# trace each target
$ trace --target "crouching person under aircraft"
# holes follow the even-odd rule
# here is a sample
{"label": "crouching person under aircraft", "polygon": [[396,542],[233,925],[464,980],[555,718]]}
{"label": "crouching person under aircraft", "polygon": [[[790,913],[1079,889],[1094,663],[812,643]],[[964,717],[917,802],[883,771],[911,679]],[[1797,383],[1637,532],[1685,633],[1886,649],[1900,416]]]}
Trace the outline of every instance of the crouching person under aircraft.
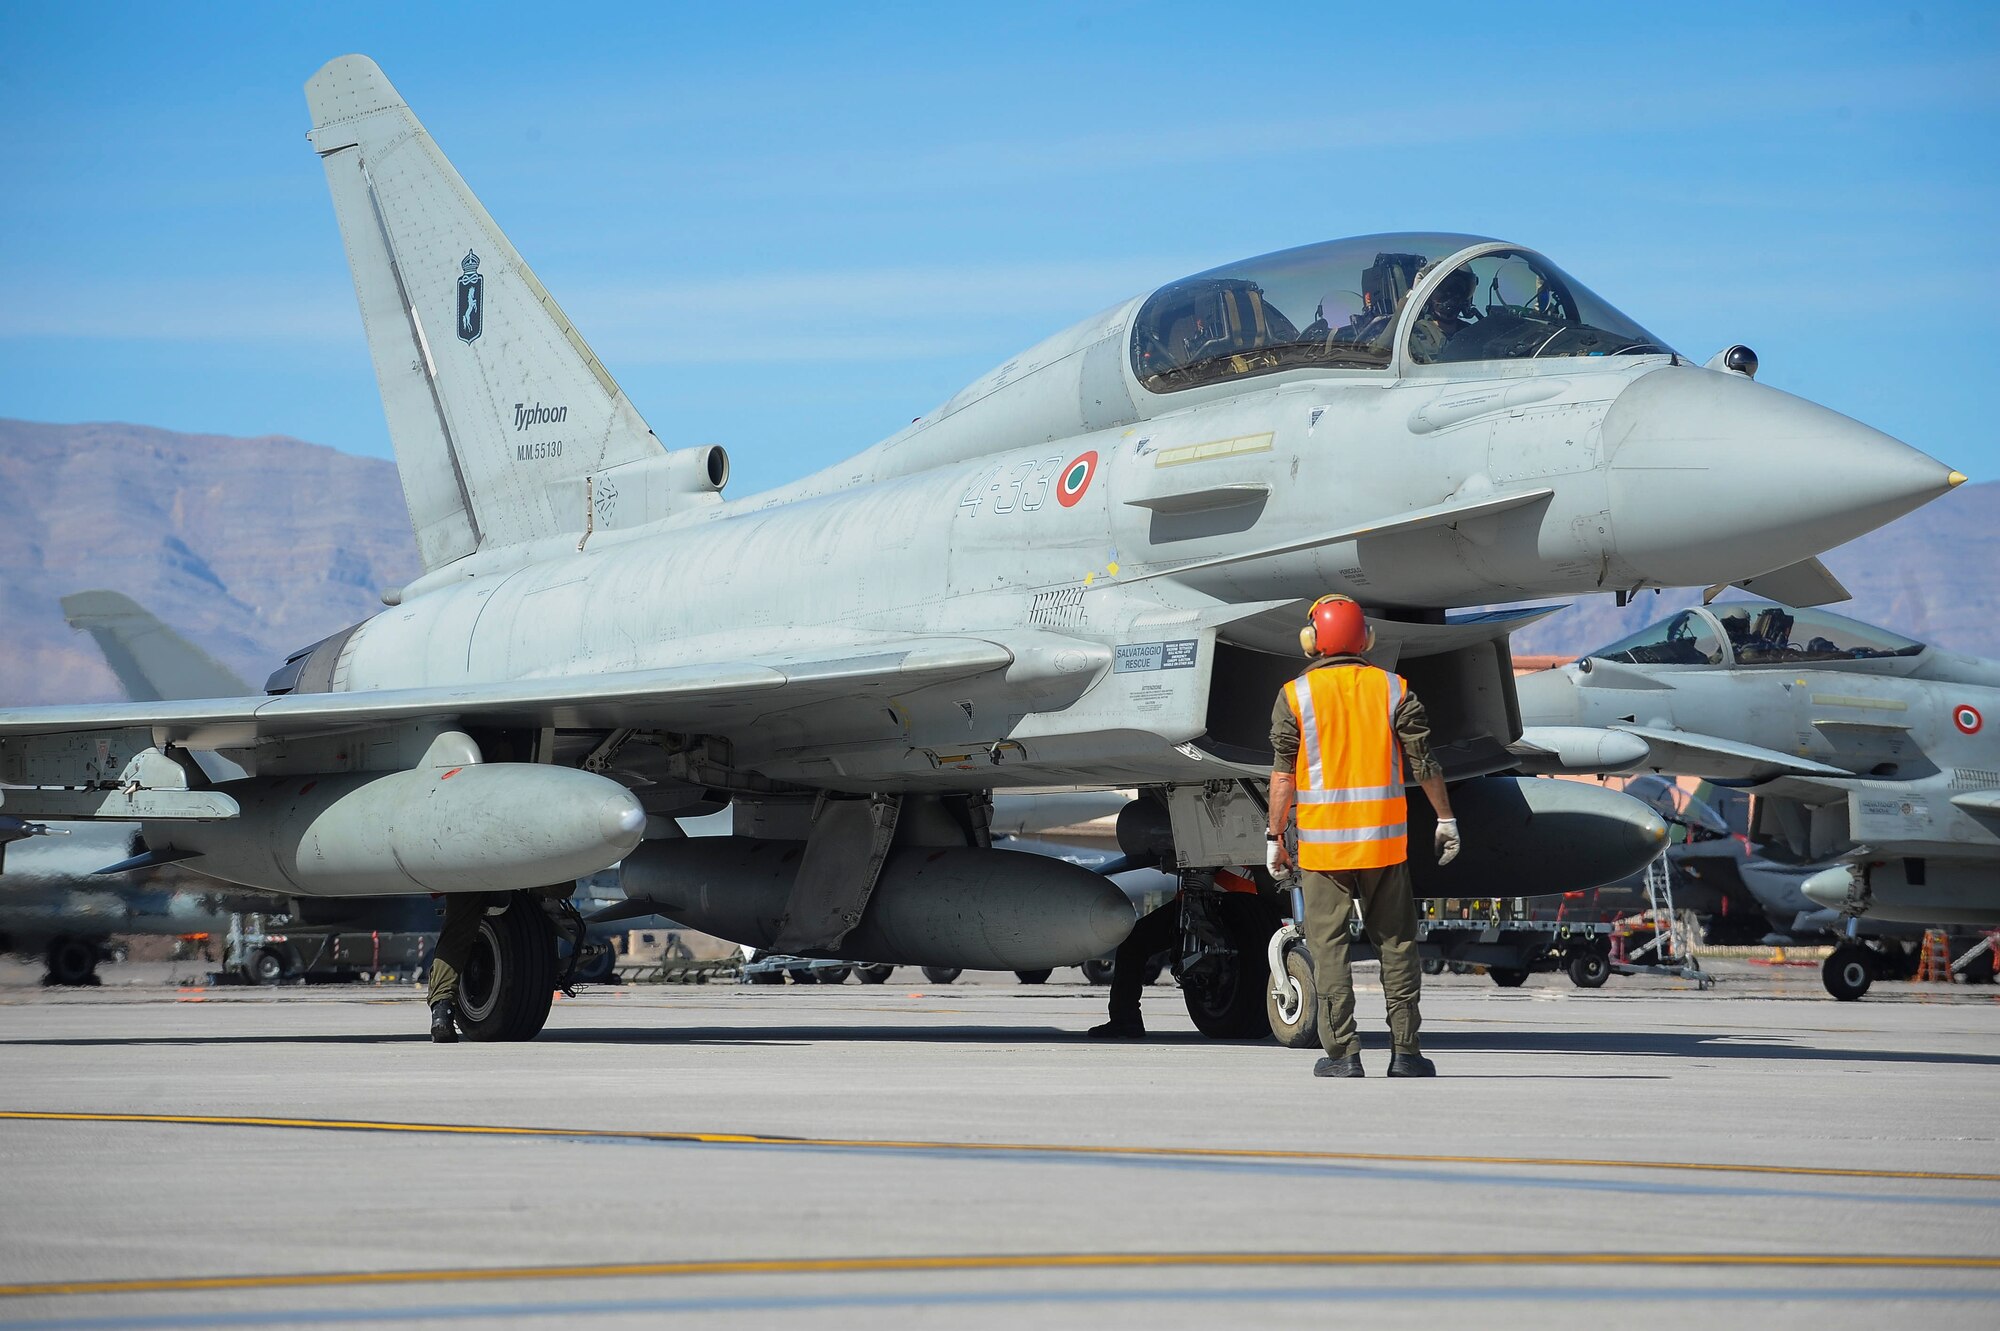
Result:
{"label": "crouching person under aircraft", "polygon": [[456,1020],[461,977],[471,958],[478,936],[479,927],[490,906],[503,907],[506,899],[503,895],[483,893],[452,893],[444,895],[444,920],[428,972],[428,999],[431,1016],[431,1040],[437,1043],[457,1043],[459,1036]]}
{"label": "crouching person under aircraft", "polygon": [[1360,1058],[1349,956],[1349,927],[1358,902],[1366,932],[1379,951],[1392,1043],[1389,1077],[1434,1077],[1435,1065],[1421,1054],[1418,1041],[1421,973],[1416,944],[1417,919],[1406,853],[1406,782],[1415,778],[1438,815],[1435,850],[1441,865],[1458,855],[1460,838],[1441,771],[1428,750],[1429,722],[1423,706],[1401,677],[1363,660],[1374,639],[1359,605],[1341,595],[1315,601],[1299,642],[1312,661],[1306,672],[1282,688],[1273,709],[1267,865],[1276,877],[1295,862],[1285,837],[1296,807],[1298,865],[1304,906],[1303,926],[1313,959],[1321,1039],[1326,1054],[1315,1066],[1316,1077],[1365,1076]]}

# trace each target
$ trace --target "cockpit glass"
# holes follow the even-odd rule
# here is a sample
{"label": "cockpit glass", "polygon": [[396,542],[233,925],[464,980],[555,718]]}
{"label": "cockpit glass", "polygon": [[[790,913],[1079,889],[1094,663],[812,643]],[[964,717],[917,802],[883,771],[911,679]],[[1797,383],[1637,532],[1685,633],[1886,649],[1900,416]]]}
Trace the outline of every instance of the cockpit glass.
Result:
{"label": "cockpit glass", "polygon": [[1922,653],[1925,645],[1889,631],[1822,610],[1798,609],[1767,601],[1720,602],[1704,609],[1687,609],[1587,655],[1605,660],[1644,665],[1796,664],[1912,656]]}
{"label": "cockpit glass", "polygon": [[1731,644],[1733,654],[1738,664],[1799,663],[1911,656],[1923,652],[1923,643],[1824,610],[1796,609],[1769,602],[1731,602],[1711,606]]}
{"label": "cockpit glass", "polygon": [[1133,323],[1131,354],[1134,374],[1147,389],[1161,393],[1289,369],[1381,369],[1390,362],[1397,315],[1424,267],[1480,241],[1476,237],[1436,234],[1388,234],[1340,240],[1284,251],[1205,272],[1161,288],[1144,303]]}
{"label": "cockpit glass", "polygon": [[1409,355],[1418,364],[1617,355],[1668,354],[1667,346],[1539,255],[1515,250],[1477,256],[1454,268],[1428,295],[1410,330]]}
{"label": "cockpit glass", "polygon": [[1722,644],[1712,621],[1700,611],[1684,610],[1665,620],[1654,623],[1627,638],[1587,655],[1605,660],[1634,664],[1715,665],[1723,662]]}

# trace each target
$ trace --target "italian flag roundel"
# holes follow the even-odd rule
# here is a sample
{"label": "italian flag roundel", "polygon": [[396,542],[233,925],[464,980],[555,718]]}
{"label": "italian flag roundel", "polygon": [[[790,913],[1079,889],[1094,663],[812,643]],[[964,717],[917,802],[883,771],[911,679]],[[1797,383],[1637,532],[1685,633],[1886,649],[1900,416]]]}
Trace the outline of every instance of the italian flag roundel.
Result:
{"label": "italian flag roundel", "polygon": [[1097,469],[1099,455],[1093,450],[1082,453],[1069,463],[1059,477],[1056,489],[1056,496],[1060,504],[1066,507],[1075,505],[1087,489]]}
{"label": "italian flag roundel", "polygon": [[1983,726],[1983,717],[1976,707],[1961,704],[1954,708],[1953,717],[1955,726],[1963,733],[1968,735],[1977,734]]}

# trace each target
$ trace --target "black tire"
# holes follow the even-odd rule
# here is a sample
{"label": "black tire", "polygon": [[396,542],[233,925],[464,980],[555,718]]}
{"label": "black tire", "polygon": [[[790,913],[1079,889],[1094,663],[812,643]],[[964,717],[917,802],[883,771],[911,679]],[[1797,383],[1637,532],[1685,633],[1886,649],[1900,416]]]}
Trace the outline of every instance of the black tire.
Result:
{"label": "black tire", "polygon": [[1489,966],[1486,971],[1496,985],[1507,988],[1516,988],[1524,985],[1530,972],[1523,968],[1499,967]]}
{"label": "black tire", "polygon": [[100,982],[95,972],[101,955],[95,940],[72,937],[59,937],[49,943],[45,957],[47,976],[45,983],[57,986],[91,986]]}
{"label": "black tire", "polygon": [[1433,976],[1444,973],[1446,964],[1443,958],[1436,957],[1426,957],[1421,960],[1420,966],[1423,974]]}
{"label": "black tire", "polygon": [[948,985],[954,982],[962,973],[962,968],[925,966],[921,970],[926,979],[936,985]]}
{"label": "black tire", "polygon": [[1190,983],[1187,975],[1182,976],[1183,998],[1191,1019],[1202,1033],[1216,1039],[1266,1039],[1274,1035],[1266,1005],[1271,979],[1267,961],[1267,943],[1279,924],[1277,913],[1259,898],[1245,894],[1228,893],[1216,905],[1220,924],[1236,954],[1234,967],[1205,975],[1198,983]]}
{"label": "black tire", "polygon": [[1111,981],[1115,966],[1112,960],[1104,958],[1095,958],[1081,964],[1080,969],[1086,982],[1092,985],[1108,985]]}
{"label": "black tire", "polygon": [[1611,975],[1608,955],[1595,949],[1573,951],[1568,960],[1567,971],[1574,985],[1580,988],[1593,989],[1602,987]]}
{"label": "black tire", "polygon": [[857,976],[863,984],[881,984],[887,981],[893,973],[894,967],[886,964],[860,965],[854,968]]}
{"label": "black tire", "polygon": [[587,947],[574,973],[574,980],[584,983],[606,983],[615,980],[618,957],[609,946]]}
{"label": "black tire", "polygon": [[783,983],[784,975],[780,972],[773,970],[751,972],[747,977],[750,983],[756,985],[778,985]]}
{"label": "black tire", "polygon": [[1016,978],[1022,985],[1038,985],[1045,984],[1053,974],[1052,969],[1045,968],[1036,970],[1015,971]]}
{"label": "black tire", "polygon": [[1317,1025],[1318,1006],[1310,950],[1301,943],[1287,949],[1284,956],[1286,993],[1281,997],[1278,977],[1272,976],[1267,986],[1267,1022],[1278,1042],[1288,1048],[1301,1049],[1315,1047],[1319,1044]]}
{"label": "black tire", "polygon": [[1970,960],[1964,969],[1957,973],[1958,982],[1968,984],[1992,984],[1996,979],[1996,963],[1994,953],[1990,943]]}
{"label": "black tire", "polygon": [[467,1041],[522,1041],[534,1038],[545,1025],[552,1002],[558,964],[555,933],[539,902],[528,893],[515,893],[502,915],[483,915],[473,949],[461,979],[457,999],[460,1031]]}
{"label": "black tire", "polygon": [[819,970],[813,973],[818,983],[829,985],[839,985],[844,984],[850,973],[850,967],[839,967]]}
{"label": "black tire", "polygon": [[1869,948],[1849,942],[1835,948],[1822,965],[1822,978],[1825,988],[1836,999],[1842,1001],[1857,1001],[1868,991],[1875,977],[1876,960]]}
{"label": "black tire", "polygon": [[245,967],[245,975],[252,983],[269,986],[279,985],[288,979],[292,968],[288,958],[280,948],[266,945],[251,956]]}

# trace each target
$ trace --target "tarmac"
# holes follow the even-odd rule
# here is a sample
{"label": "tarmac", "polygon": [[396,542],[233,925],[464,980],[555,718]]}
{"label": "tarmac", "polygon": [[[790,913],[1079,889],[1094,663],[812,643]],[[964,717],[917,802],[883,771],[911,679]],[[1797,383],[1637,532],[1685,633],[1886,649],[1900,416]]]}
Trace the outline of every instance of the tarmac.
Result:
{"label": "tarmac", "polygon": [[1367,1081],[1314,1080],[1314,1052],[1200,1038],[1170,985],[1148,990],[1146,1043],[1102,1045],[1080,1034],[1103,1016],[1104,993],[1064,971],[1043,987],[982,975],[939,988],[902,969],[885,986],[605,986],[558,1002],[543,1036],[530,1044],[431,1046],[421,1001],[408,986],[248,990],[174,985],[190,965],[112,965],[95,991],[42,990],[27,965],[0,966],[0,1331],[29,1327],[646,1326],[1203,1327],[1333,1318],[1401,1326],[1682,1326],[1688,1319],[1776,1327],[1997,1324],[2000,1301],[2000,987],[1880,985],[1857,1005],[1824,998],[1816,970],[1722,962],[1716,989],[1644,976],[1581,992],[1556,975],[1503,991],[1479,975],[1426,978],[1425,1037],[1438,1080],[1388,1081],[1379,992],[1362,979]]}

